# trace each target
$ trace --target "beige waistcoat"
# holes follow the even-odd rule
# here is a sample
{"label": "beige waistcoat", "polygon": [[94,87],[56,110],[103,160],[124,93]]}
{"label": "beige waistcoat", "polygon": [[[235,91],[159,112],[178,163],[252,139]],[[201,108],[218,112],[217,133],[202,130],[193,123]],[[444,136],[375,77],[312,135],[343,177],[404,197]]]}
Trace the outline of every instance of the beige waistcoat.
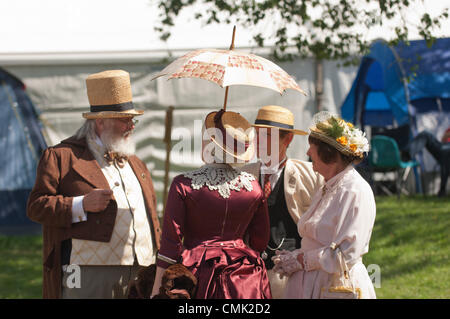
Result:
{"label": "beige waistcoat", "polygon": [[116,219],[111,239],[108,243],[86,240],[72,239],[71,264],[86,265],[133,265],[135,257],[140,265],[147,266],[155,262],[155,251],[153,247],[153,243],[141,188],[139,183],[133,171],[128,163],[122,168],[114,164],[110,164],[103,158],[104,148],[95,141],[90,138],[87,139],[89,147],[100,166],[102,171],[111,189],[118,206]]}

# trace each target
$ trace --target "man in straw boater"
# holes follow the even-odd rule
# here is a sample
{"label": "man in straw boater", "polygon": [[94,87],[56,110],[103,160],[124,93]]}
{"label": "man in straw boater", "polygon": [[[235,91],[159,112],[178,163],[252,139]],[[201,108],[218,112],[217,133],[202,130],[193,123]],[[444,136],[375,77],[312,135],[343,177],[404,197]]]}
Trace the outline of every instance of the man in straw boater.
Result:
{"label": "man in straw boater", "polygon": [[152,295],[157,295],[160,290],[164,271],[172,264],[181,263],[191,271],[198,280],[197,289],[193,298],[202,299],[260,299],[271,298],[271,294],[265,264],[259,254],[266,248],[269,238],[269,220],[266,202],[258,182],[254,176],[237,168],[235,164],[248,162],[254,157],[254,131],[249,122],[238,113],[221,110],[207,114],[204,123],[202,150],[202,158],[205,164],[196,170],[179,175],[173,179],[168,196],[164,220],[160,251],[157,258],[157,270]]}
{"label": "man in straw boater", "polygon": [[160,229],[156,211],[156,199],[151,176],[145,164],[134,155],[135,147],[132,137],[136,122],[133,118],[144,113],[134,109],[129,73],[121,70],[110,70],[91,75],[86,79],[87,93],[90,104],[90,112],[84,113],[85,122],[75,135],[48,149],[43,154],[38,165],[36,182],[28,200],[27,213],[30,219],[43,225],[43,298],[119,298],[127,296],[127,284],[141,266],[147,266],[155,262],[156,252],[159,246]]}
{"label": "man in straw boater", "polygon": [[267,199],[270,222],[270,239],[267,247],[262,255],[267,267],[273,298],[282,298],[286,278],[282,278],[272,270],[274,265],[271,258],[277,250],[294,250],[300,248],[301,240],[297,230],[297,223],[301,215],[309,208],[313,194],[323,185],[323,178],[313,170],[311,163],[299,160],[287,158],[287,150],[295,135],[307,135],[304,131],[294,129],[294,116],[291,111],[284,107],[273,105],[267,105],[259,109],[254,125],[257,132],[257,151],[259,162],[249,167],[248,171],[252,171],[259,179],[260,184]]}

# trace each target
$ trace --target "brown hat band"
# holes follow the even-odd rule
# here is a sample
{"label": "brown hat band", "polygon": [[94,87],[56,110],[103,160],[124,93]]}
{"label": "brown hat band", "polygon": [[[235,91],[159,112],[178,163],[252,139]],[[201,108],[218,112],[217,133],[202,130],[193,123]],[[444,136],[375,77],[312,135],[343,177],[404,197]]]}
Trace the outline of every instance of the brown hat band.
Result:
{"label": "brown hat band", "polygon": [[[223,115],[226,112],[222,109],[218,111],[214,117],[214,121],[216,128],[220,130],[222,134],[222,142],[224,146],[228,144],[226,144],[227,139],[227,135],[231,137],[226,131],[222,123],[221,119]],[[242,145],[244,146],[244,150],[247,151],[249,144],[248,142],[243,143],[237,140],[233,137],[233,146],[235,154],[238,150],[238,144]]]}
{"label": "brown hat band", "polygon": [[292,125],[281,123],[273,121],[268,120],[256,119],[255,122],[255,124],[264,125],[268,125],[277,127],[287,129],[294,129],[294,126]]}
{"label": "brown hat band", "polygon": [[110,105],[100,105],[90,106],[90,111],[93,112],[101,112],[108,111],[119,112],[134,109],[133,103],[131,101],[129,102],[122,103]]}

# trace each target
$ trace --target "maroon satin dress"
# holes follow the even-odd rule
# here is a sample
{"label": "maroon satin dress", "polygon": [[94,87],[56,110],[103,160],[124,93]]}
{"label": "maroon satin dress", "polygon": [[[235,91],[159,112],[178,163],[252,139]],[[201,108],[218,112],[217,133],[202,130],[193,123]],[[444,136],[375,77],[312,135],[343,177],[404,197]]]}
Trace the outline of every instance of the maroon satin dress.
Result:
{"label": "maroon satin dress", "polygon": [[[196,190],[191,187],[191,179],[180,175],[174,178],[168,195],[162,233],[161,246],[159,254],[174,261],[183,263],[198,279],[197,292],[195,298],[202,299],[212,298],[223,299],[258,299],[271,298],[269,282],[264,262],[260,256],[260,252],[264,251],[269,241],[270,229],[267,204],[257,180],[252,181],[253,190],[249,191],[243,188],[239,191],[232,190],[228,198],[221,197],[217,190],[211,190],[205,185]],[[157,265],[166,268],[171,264],[157,258]],[[248,247],[244,242],[245,237]]]}

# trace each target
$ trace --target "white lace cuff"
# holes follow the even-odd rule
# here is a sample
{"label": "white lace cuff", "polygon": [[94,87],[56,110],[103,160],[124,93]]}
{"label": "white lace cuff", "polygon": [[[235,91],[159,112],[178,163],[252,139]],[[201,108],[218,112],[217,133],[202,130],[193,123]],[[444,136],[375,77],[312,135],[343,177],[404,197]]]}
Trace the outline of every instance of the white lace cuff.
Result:
{"label": "white lace cuff", "polygon": [[299,263],[297,257],[300,250],[290,251],[282,250],[284,251],[277,251],[277,253],[272,259],[275,265],[274,271],[284,275],[290,275],[295,272],[299,270],[303,270],[303,265]]}

